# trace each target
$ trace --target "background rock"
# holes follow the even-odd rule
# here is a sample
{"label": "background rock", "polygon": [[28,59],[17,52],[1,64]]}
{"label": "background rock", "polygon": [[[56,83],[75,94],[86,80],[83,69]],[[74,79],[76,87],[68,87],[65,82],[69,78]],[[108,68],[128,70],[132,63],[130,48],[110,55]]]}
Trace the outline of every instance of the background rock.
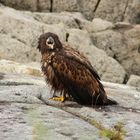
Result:
{"label": "background rock", "polygon": [[127,8],[126,6],[126,10],[124,16],[124,21],[126,21],[134,24],[137,23],[135,24],[140,24],[140,9],[139,11],[140,7],[140,1],[138,0],[129,0],[128,3]]}
{"label": "background rock", "polygon": [[23,0],[25,1],[19,0],[15,0],[11,1],[7,0],[1,0],[0,2],[4,4],[14,8],[17,9],[21,9],[26,10],[24,9],[34,11],[38,10],[37,1],[38,0]]}
{"label": "background rock", "polygon": [[31,47],[36,47],[38,39],[41,33],[45,31],[46,32],[51,31],[60,35],[60,39],[65,40],[65,34],[64,25],[62,24],[52,25],[54,26],[44,24],[32,18],[30,17],[32,16],[23,15],[25,14],[21,13],[20,12],[10,8],[1,7],[0,11],[1,15],[0,18],[1,22],[0,31],[2,33],[7,34]]}
{"label": "background rock", "polygon": [[14,61],[15,59],[18,62],[28,62],[29,60],[31,61],[35,61],[39,60],[40,56],[40,55],[37,50],[38,49],[29,46],[25,44],[25,43],[21,41],[16,38],[12,37],[10,35],[6,34],[2,34],[4,33],[0,34],[0,49],[1,47],[0,52],[0,59],[9,59]]}
{"label": "background rock", "polygon": [[135,75],[131,75],[127,83],[127,85],[138,87],[140,87],[140,76]]}
{"label": "background rock", "polygon": [[4,4],[5,5],[18,9],[23,10],[51,12],[60,12],[64,11],[75,12],[81,12],[86,18],[87,19],[91,20],[95,17],[100,18],[111,21],[112,22],[123,21],[127,21],[131,23],[140,23],[139,18],[140,13],[139,8],[140,10],[140,4],[139,0],[122,0],[118,1],[104,0],[87,0],[89,1],[81,0],[70,0],[72,1],[66,0],[23,0],[25,1],[19,0],[1,0],[0,2]]}
{"label": "background rock", "polygon": [[107,52],[107,54],[117,60],[124,68],[128,73],[129,74],[136,74],[140,75],[140,56],[139,49],[140,41],[139,37],[140,31],[139,25],[134,26],[134,27],[126,25],[126,26],[121,27],[121,26],[116,29],[110,30],[106,30],[101,32],[93,33],[91,36],[92,40],[94,45],[101,49],[102,49]]}
{"label": "background rock", "polygon": [[41,69],[40,63],[37,63],[33,62],[35,63],[30,63],[22,64],[12,61],[2,59],[1,61],[0,59],[0,72],[8,73],[23,74],[38,76],[41,76],[42,74],[41,70],[40,67]]}

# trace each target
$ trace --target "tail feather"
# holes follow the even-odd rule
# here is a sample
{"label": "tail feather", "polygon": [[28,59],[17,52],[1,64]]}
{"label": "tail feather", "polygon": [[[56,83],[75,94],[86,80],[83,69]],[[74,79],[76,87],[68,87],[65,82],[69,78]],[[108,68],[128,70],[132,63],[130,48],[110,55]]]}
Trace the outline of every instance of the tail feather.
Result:
{"label": "tail feather", "polygon": [[107,103],[106,101],[105,105],[117,105],[118,104],[115,100],[109,99],[107,99]]}

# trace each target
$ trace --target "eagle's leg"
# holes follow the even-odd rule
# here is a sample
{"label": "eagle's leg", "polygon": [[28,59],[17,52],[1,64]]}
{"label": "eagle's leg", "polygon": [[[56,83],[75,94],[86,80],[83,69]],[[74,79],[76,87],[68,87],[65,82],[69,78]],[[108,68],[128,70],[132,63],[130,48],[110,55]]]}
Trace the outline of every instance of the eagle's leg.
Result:
{"label": "eagle's leg", "polygon": [[[51,100],[64,102],[66,99],[66,95],[65,92],[64,94],[62,90],[60,93],[60,96],[52,96],[54,97],[50,98]],[[55,94],[54,93],[54,95],[55,95]]]}
{"label": "eagle's leg", "polygon": [[58,96],[50,98],[50,100],[59,101],[64,102],[65,100],[66,99],[62,96]]}

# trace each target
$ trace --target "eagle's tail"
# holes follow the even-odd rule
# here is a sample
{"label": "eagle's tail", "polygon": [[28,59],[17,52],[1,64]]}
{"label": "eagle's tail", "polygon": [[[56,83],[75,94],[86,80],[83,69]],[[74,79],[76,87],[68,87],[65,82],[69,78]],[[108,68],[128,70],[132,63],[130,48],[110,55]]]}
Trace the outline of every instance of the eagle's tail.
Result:
{"label": "eagle's tail", "polygon": [[117,105],[118,104],[115,100],[109,99],[107,99],[107,103],[106,101],[105,105]]}
{"label": "eagle's tail", "polygon": [[[99,96],[101,99],[102,100],[98,102],[100,103],[104,103],[101,105],[117,105],[118,103],[114,100],[107,97],[106,93],[102,84],[98,79],[98,81],[100,89],[99,90],[99,95],[101,96]],[[97,104],[98,104],[98,103],[97,102]]]}

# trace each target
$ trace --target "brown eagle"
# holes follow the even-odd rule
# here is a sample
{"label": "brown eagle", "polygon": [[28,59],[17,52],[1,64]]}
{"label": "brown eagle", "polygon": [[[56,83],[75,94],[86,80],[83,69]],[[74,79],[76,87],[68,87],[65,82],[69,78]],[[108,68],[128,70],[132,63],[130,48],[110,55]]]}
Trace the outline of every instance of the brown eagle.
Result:
{"label": "brown eagle", "polygon": [[56,91],[60,92],[63,97],[62,99],[66,100],[67,98],[65,97],[70,97],[80,104],[85,105],[106,105],[117,104],[117,102],[109,99],[108,98],[103,86],[100,81],[100,78],[96,71],[86,57],[85,57],[76,50],[68,46],[61,43],[58,36],[53,33],[50,32],[42,34],[39,38],[38,45],[38,48],[42,55],[41,64],[42,62],[42,70],[45,76],[47,83],[51,85],[53,90],[54,90],[54,97]]}

